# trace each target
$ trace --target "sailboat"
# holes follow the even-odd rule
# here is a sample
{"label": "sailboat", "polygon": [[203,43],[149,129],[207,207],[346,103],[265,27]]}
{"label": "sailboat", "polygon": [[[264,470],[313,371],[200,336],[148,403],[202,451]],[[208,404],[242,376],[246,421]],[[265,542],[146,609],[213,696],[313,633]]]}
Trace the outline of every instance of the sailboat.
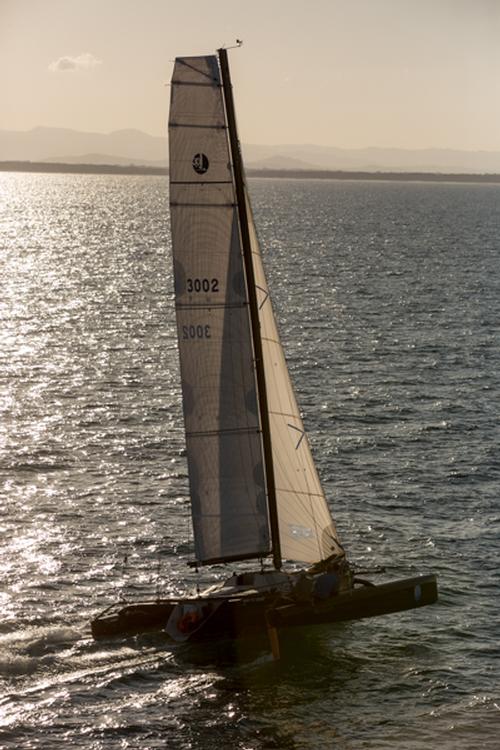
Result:
{"label": "sailboat", "polygon": [[194,544],[195,566],[230,564],[241,567],[221,583],[191,595],[112,605],[90,623],[95,639],[129,635],[159,629],[178,642],[268,635],[275,655],[280,629],[358,619],[420,607],[437,601],[436,576],[429,574],[377,585],[357,578],[340,541],[313,459],[279,337],[253,219],[238,137],[227,51],[224,47],[213,55],[177,58],[173,70],[169,124],[170,174],[170,208],[177,328]]}

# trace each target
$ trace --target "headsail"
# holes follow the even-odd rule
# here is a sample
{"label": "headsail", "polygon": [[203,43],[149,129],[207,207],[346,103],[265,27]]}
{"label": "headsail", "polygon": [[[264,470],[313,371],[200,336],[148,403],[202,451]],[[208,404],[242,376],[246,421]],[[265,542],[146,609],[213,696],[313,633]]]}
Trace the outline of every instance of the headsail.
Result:
{"label": "headsail", "polygon": [[196,557],[199,562],[261,557],[269,553],[270,545],[261,440],[247,296],[218,62],[215,56],[176,59],[172,81],[169,129],[171,222],[174,262],[176,306],[186,438]]}
{"label": "headsail", "polygon": [[262,263],[261,255],[249,200],[247,195],[247,212],[250,219],[250,235],[254,268],[259,301],[259,312],[271,437],[281,549],[283,558],[313,563],[327,558],[341,550],[333,520],[324,495],[310,449],[280,340]]}

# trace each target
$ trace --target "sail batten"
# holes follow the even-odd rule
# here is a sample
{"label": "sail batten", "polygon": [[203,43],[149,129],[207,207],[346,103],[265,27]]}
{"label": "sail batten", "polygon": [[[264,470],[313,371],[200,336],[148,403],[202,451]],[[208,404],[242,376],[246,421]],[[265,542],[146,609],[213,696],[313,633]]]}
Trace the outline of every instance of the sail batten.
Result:
{"label": "sail batten", "polygon": [[210,204],[205,202],[201,203],[189,202],[177,202],[173,201],[171,204],[171,208],[179,207],[200,208],[206,208],[208,207],[213,208],[217,207],[232,208],[236,207],[234,203],[225,203],[227,204],[220,203],[216,203]]}
{"label": "sail batten", "polygon": [[203,437],[208,437],[213,436],[224,435],[253,434],[256,430],[234,429],[227,429],[225,430],[204,431],[192,432],[186,432],[186,436],[190,438]]}
{"label": "sail batten", "polygon": [[173,185],[219,185],[226,184],[224,185],[232,184],[230,180],[213,180],[197,181],[193,180],[175,181],[171,180],[170,184]]}
{"label": "sail batten", "polygon": [[215,86],[221,86],[215,81],[211,82],[193,81],[171,80],[171,86],[200,87],[208,87],[212,88]]}
{"label": "sail batten", "polygon": [[210,125],[202,124],[184,123],[174,122],[170,122],[169,125],[170,128],[195,128],[213,130],[225,130],[227,126],[220,124],[208,124]]}

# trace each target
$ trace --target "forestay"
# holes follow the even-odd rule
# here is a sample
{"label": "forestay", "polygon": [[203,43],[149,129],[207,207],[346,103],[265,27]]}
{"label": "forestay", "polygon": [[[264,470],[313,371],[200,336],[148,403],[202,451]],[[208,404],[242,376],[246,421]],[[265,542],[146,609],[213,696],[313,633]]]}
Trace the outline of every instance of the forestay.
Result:
{"label": "forestay", "polygon": [[187,451],[196,557],[199,562],[261,557],[269,554],[270,546],[264,470],[247,296],[218,62],[216,56],[177,58],[172,80],[169,130],[171,223],[174,263],[176,306]]}

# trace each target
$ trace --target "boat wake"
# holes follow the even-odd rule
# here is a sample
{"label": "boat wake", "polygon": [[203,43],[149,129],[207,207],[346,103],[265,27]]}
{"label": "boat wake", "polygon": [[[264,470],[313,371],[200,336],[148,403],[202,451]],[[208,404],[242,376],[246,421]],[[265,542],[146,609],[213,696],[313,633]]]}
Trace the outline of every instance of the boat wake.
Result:
{"label": "boat wake", "polygon": [[67,626],[43,626],[41,627],[31,627],[26,629],[5,634],[0,637],[0,678],[17,677],[23,675],[30,675],[41,669],[52,665],[60,653],[68,650],[76,643],[82,639],[82,632]]}
{"label": "boat wake", "polygon": [[85,631],[63,626],[48,626],[28,629],[3,635],[0,640],[0,683],[4,683],[0,701],[0,727],[6,730],[18,732],[22,728],[33,732],[37,726],[45,723],[49,725],[63,706],[70,706],[76,702],[81,706],[86,705],[89,696],[123,687],[132,691],[143,683],[145,675],[169,673],[178,674],[173,654],[163,647],[164,640],[140,639],[110,644],[96,644]]}

